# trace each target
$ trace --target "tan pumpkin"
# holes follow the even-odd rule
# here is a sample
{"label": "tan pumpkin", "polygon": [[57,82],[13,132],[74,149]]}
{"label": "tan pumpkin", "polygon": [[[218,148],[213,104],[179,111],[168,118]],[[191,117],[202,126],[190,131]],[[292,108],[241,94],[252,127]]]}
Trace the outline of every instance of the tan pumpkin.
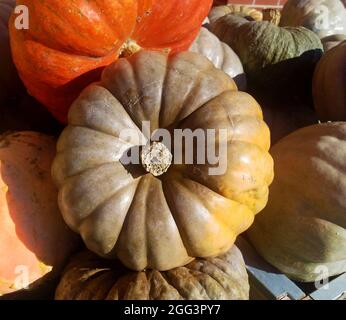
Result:
{"label": "tan pumpkin", "polygon": [[152,270],[140,272],[131,272],[127,270],[117,261],[104,260],[88,251],[80,253],[71,260],[64,272],[55,294],[56,300],[202,300],[249,300],[249,287],[248,278],[243,258],[238,248],[234,246],[222,256],[206,259],[197,259],[185,266],[163,272]]}
{"label": "tan pumpkin", "polygon": [[229,14],[238,14],[247,18],[252,21],[261,21],[263,20],[263,16],[262,12],[256,9],[246,6],[241,5],[227,4],[228,5],[223,5],[214,7],[211,11],[209,15],[209,19],[212,23],[223,16]]}
{"label": "tan pumpkin", "polygon": [[284,138],[270,150],[275,162],[275,179],[270,188],[270,196],[268,204],[261,214],[257,217],[253,226],[248,232],[251,242],[265,259],[292,278],[301,281],[316,281],[320,276],[331,277],[346,271],[346,135],[346,122],[319,124],[301,129]]}
{"label": "tan pumpkin", "polygon": [[[59,189],[59,204],[65,220],[72,229],[81,234],[88,248],[102,256],[119,259],[128,267],[135,270],[152,269],[165,270],[184,265],[196,257],[208,257],[222,254],[232,246],[237,235],[251,226],[255,214],[266,205],[268,194],[268,186],[273,178],[273,163],[268,151],[270,144],[269,129],[263,121],[261,108],[253,98],[246,93],[237,91],[233,80],[203,56],[189,52],[180,53],[170,58],[159,52],[142,51],[126,59],[121,59],[105,69],[101,82],[88,87],[73,104],[68,118],[69,124],[60,137],[57,146],[57,155],[52,168],[52,174]],[[216,166],[208,161],[202,164],[171,161],[167,155],[176,151],[162,144],[150,143],[151,149],[143,148],[141,163],[123,163],[129,149],[133,150],[146,143],[157,128],[201,130],[204,135],[206,129],[225,129],[228,136],[209,145],[217,148],[222,142],[227,142],[227,151],[223,156],[226,171],[215,174],[209,171]],[[167,159],[154,158],[148,162],[148,152],[160,151]],[[151,131],[140,132],[144,120],[150,123]],[[182,153],[196,152],[199,144],[195,144],[189,149],[182,148]]]}
{"label": "tan pumpkin", "polygon": [[313,95],[315,108],[321,120],[331,121],[346,120],[346,41],[343,41],[342,43],[328,51],[319,62],[315,70],[313,80]]}
{"label": "tan pumpkin", "polygon": [[0,265],[0,296],[25,288],[32,289],[41,284],[43,280],[57,275],[79,243],[78,237],[70,231],[63,221],[57,205],[57,190],[51,180],[50,167],[55,154],[55,140],[45,135],[33,132],[21,132],[8,135],[1,135],[0,140],[0,250],[1,254]]}
{"label": "tan pumpkin", "polygon": [[236,83],[239,90],[244,91],[246,90],[246,77],[244,72],[243,67],[239,58],[233,50],[226,44],[222,42],[206,28],[202,27],[198,36],[192,45],[189,51],[198,53],[203,55],[207,57],[216,67],[220,69],[233,78]]}

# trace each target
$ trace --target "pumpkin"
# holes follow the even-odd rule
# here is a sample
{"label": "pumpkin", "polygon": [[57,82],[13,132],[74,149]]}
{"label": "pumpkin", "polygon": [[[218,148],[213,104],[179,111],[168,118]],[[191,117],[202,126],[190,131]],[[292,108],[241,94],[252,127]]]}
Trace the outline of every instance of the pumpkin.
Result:
{"label": "pumpkin", "polygon": [[140,272],[131,272],[127,270],[117,261],[104,260],[87,251],[82,252],[71,259],[63,274],[55,295],[56,300],[249,300],[249,283],[244,261],[238,247],[234,246],[223,255],[214,258],[202,259],[197,259],[185,266],[162,272],[154,270],[148,270]]}
{"label": "pumpkin", "polygon": [[257,218],[253,226],[248,233],[249,238],[260,254],[269,262],[292,278],[301,281],[315,281],[319,275],[319,266],[326,267],[330,277],[346,271],[346,178],[345,174],[346,142],[346,123],[335,123],[318,124],[301,129],[284,138],[270,150],[275,162],[275,178],[270,190],[270,198],[267,206]]}
{"label": "pumpkin", "polygon": [[1,254],[0,265],[0,296],[23,288],[23,286],[29,285],[29,289],[34,288],[41,280],[54,275],[63,267],[72,252],[79,243],[77,236],[68,229],[62,218],[57,205],[57,190],[51,180],[50,168],[55,152],[55,142],[53,138],[45,135],[33,132],[21,132],[8,135],[2,135],[0,139],[0,250]]}
{"label": "pumpkin", "polygon": [[291,27],[303,26],[315,32],[321,38],[335,34],[346,34],[346,10],[340,0],[288,0],[285,4],[282,11],[282,16],[280,24],[282,26],[293,26]]}
{"label": "pumpkin", "polygon": [[165,0],[163,4],[162,0],[123,0],[105,1],[101,0],[89,1],[85,0],[75,1],[64,0],[60,1],[52,0],[22,0],[21,4],[26,5],[30,13],[30,30],[16,30],[14,23],[15,15],[11,17],[10,27],[11,43],[14,60],[21,77],[30,93],[49,109],[58,120],[65,122],[68,110],[71,104],[83,89],[89,84],[99,79],[103,67],[115,61],[120,54],[129,55],[143,47],[144,48],[168,51],[172,53],[188,49],[198,33],[204,18],[207,16],[212,0]]}
{"label": "pumpkin", "polygon": [[321,56],[323,51],[320,39],[311,31],[305,28],[301,27],[294,28],[290,27],[279,27],[267,21],[250,21],[246,18],[235,14],[227,14],[214,21],[211,18],[210,30],[222,41],[229,45],[238,55],[242,63],[249,82],[253,86],[272,90],[275,89],[281,89],[275,91],[281,94],[288,91],[305,94],[307,92],[311,92],[311,82],[313,71],[317,62]]}
{"label": "pumpkin", "polygon": [[201,54],[205,56],[218,68],[222,70],[230,76],[231,76],[236,83],[239,90],[244,91],[246,90],[246,77],[244,73],[243,67],[238,56],[235,53],[228,45],[224,43],[219,41],[218,38],[209,31],[206,28],[202,27],[198,36],[188,51],[195,52]]}
{"label": "pumpkin", "polygon": [[19,96],[23,91],[22,85],[19,78],[14,65],[12,61],[10,49],[9,37],[8,32],[8,23],[9,17],[15,5],[15,0],[0,0],[0,102],[2,103],[6,100],[15,96],[19,97]]}
{"label": "pumpkin", "polygon": [[[237,91],[233,80],[204,57],[196,53],[184,52],[169,58],[163,53],[142,51],[127,59],[122,58],[104,70],[101,82],[88,87],[73,104],[69,113],[69,122],[59,139],[57,146],[57,155],[52,167],[52,175],[59,189],[59,206],[66,222],[74,231],[80,233],[86,245],[91,251],[108,258],[119,258],[129,269],[140,270],[146,269],[167,270],[187,264],[195,257],[208,257],[222,254],[232,246],[237,235],[249,227],[257,213],[265,206],[268,194],[268,186],[272,181],[273,165],[268,149],[270,144],[269,129],[263,121],[261,108],[253,98],[246,93]],[[210,148],[218,148],[222,143],[225,148],[221,159],[213,166],[210,161],[183,161],[188,151],[201,152],[201,140],[188,148],[183,143],[172,149],[154,136],[158,128],[170,130],[175,136],[177,130],[201,131],[206,135],[206,129],[223,129],[227,135],[208,142]],[[216,173],[210,170],[223,163],[225,170]],[[131,161],[126,157],[136,153],[142,156]],[[143,121],[149,122],[150,128],[142,129]],[[136,152],[142,144],[144,149]]]}
{"label": "pumpkin", "polygon": [[325,52],[329,51],[331,49],[336,46],[340,44],[341,42],[346,40],[346,34],[342,35],[340,34],[336,34],[334,35],[328,36],[321,39],[324,49]]}
{"label": "pumpkin", "polygon": [[346,72],[345,74],[346,66],[346,41],[345,41],[328,51],[321,59],[316,68],[313,79],[313,95],[315,108],[321,120],[346,120]]}
{"label": "pumpkin", "polygon": [[263,17],[263,16],[262,12],[253,8],[246,6],[230,4],[225,5],[217,6],[213,8],[212,9],[209,14],[209,21],[214,22],[220,18],[226,15],[231,14],[238,14],[242,16],[246,16],[249,20],[254,21],[262,21]]}

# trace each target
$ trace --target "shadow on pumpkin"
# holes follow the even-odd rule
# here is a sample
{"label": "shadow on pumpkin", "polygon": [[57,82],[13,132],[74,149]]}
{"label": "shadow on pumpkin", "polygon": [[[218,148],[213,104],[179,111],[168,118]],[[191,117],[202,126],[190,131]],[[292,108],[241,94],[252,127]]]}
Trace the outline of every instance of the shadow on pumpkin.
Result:
{"label": "shadow on pumpkin", "polygon": [[250,91],[262,90],[267,91],[273,96],[283,98],[295,96],[300,98],[305,103],[309,105],[313,105],[312,94],[312,79],[315,68],[323,53],[322,49],[315,49],[304,52],[301,56],[286,60],[280,62],[272,65],[268,65],[251,76],[248,76],[248,82]]}
{"label": "shadow on pumpkin", "polygon": [[[4,13],[0,12],[0,102],[6,101],[9,99],[18,99],[25,93],[25,89],[23,83],[22,83],[12,60],[9,38],[8,33],[8,29],[5,21],[8,21],[8,17],[10,13],[10,9],[6,9]],[[15,5],[15,0],[10,4],[8,0],[8,5],[13,6]],[[5,15],[1,17],[1,14]]]}
{"label": "shadow on pumpkin", "polygon": [[233,79],[235,82],[239,91],[243,91],[245,92],[247,88],[247,81],[245,72],[234,77]]}
{"label": "shadow on pumpkin", "polygon": [[32,97],[25,93],[24,96],[19,99],[12,99],[2,106],[1,105],[0,118],[0,133],[16,131],[36,131],[50,135],[59,136],[64,127],[50,114],[48,110]]}
{"label": "shadow on pumpkin", "polygon": [[293,95],[289,97],[278,97],[267,92],[257,90],[250,93],[258,102],[261,106],[265,123],[267,124],[270,130],[271,138],[271,144],[272,146],[285,136],[301,128],[318,123],[318,117],[313,107],[301,101],[302,99]]}
{"label": "shadow on pumpkin", "polygon": [[48,108],[48,109],[53,115],[57,119],[62,123],[67,123],[67,117],[69,109],[72,104],[78,97],[83,90],[89,85],[95,82],[100,81],[102,72],[105,67],[100,67],[85,73],[61,86],[54,88],[48,86],[44,84],[36,83],[33,85],[29,84],[32,89],[31,95],[38,97],[40,97],[39,101]]}

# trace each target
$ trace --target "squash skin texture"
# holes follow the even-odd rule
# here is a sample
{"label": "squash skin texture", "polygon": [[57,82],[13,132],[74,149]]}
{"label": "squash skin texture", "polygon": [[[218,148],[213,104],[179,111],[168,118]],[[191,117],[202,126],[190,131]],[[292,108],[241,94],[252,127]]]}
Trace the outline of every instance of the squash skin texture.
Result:
{"label": "squash skin texture", "polygon": [[229,14],[220,18],[211,24],[211,31],[218,36],[220,40],[230,45],[240,57],[246,72],[251,75],[255,75],[268,65],[274,65],[282,61],[298,57],[308,50],[322,49],[321,43],[316,35],[307,29],[303,28],[281,28],[267,21],[256,22],[248,21],[244,18],[236,15]]}
{"label": "squash skin texture", "polygon": [[[250,226],[256,214],[265,206],[268,194],[268,186],[273,178],[273,163],[268,151],[270,144],[270,132],[263,121],[262,112],[257,102],[247,93],[237,91],[234,81],[203,56],[188,51],[169,57],[161,53],[142,51],[127,59],[121,59],[104,70],[101,82],[88,87],[74,103],[69,114],[69,124],[60,137],[57,146],[57,156],[52,167],[52,175],[59,189],[59,205],[65,220],[72,229],[80,233],[89,249],[102,256],[120,259],[129,269],[140,270],[147,268],[165,270],[184,265],[196,257],[208,257],[225,253],[233,244],[236,236]],[[224,174],[216,176],[209,175],[210,164],[172,164],[167,173],[157,178],[140,170],[142,165],[134,165],[130,172],[119,162],[125,150],[140,144],[138,140],[148,138],[141,133],[142,121],[150,121],[151,133],[158,128],[199,129],[227,129],[227,169]],[[119,139],[120,131],[131,128],[140,134],[137,140],[128,137],[123,141]]]}
{"label": "squash skin texture", "polygon": [[[30,30],[17,30],[14,25],[15,16],[13,14],[10,23],[11,44],[14,61],[21,77],[30,94],[46,106],[59,121],[66,123],[68,110],[71,104],[88,84],[99,80],[103,68],[116,60],[121,53],[124,43],[131,40],[135,41],[142,48],[168,51],[173,53],[188,49],[198,33],[200,27],[211,6],[211,0],[179,0],[168,0],[163,4],[161,0],[117,0],[113,1],[97,0],[93,1],[81,0],[76,1],[46,0],[42,1],[30,0],[22,0],[17,3],[25,5],[29,8],[30,16]],[[189,23],[185,22],[189,16]]]}
{"label": "squash skin texture", "polygon": [[342,121],[346,120],[346,40],[340,44],[327,52],[318,63],[314,73],[313,82],[313,95],[315,108],[321,120],[330,121]]}
{"label": "squash skin texture", "polygon": [[[29,289],[34,286],[45,276],[54,277],[64,265],[72,252],[76,249],[80,242],[77,236],[67,228],[60,214],[56,201],[57,191],[51,180],[50,171],[50,166],[55,154],[55,143],[54,139],[45,135],[33,132],[22,132],[13,134],[1,136],[0,144],[0,252],[4,258],[0,259],[0,296],[22,289],[16,287],[16,279],[22,273],[27,272]],[[23,270],[21,266],[28,268]]]}
{"label": "squash skin texture", "polygon": [[345,215],[346,201],[346,177],[344,172],[346,152],[346,123],[338,122],[315,125],[301,129],[284,138],[270,150],[275,162],[275,179],[270,188],[270,196],[267,207],[263,211],[256,219],[254,224],[247,232],[252,244],[265,259],[294,280],[309,282],[315,281],[320,274],[316,267],[323,266],[328,268],[329,276],[337,275],[346,271],[346,219]]}
{"label": "squash skin texture", "polygon": [[[323,52],[323,46],[318,36],[308,29],[301,27],[294,28],[292,27],[279,27],[267,21],[249,21],[245,18],[241,16],[233,14],[228,14],[221,17],[210,24],[210,31],[214,33],[219,39],[229,45],[236,53],[239,57],[243,65],[247,77],[251,86],[262,88],[266,90],[280,90],[282,94],[289,91],[297,93],[300,92],[304,95],[311,92],[311,81],[314,69]],[[299,73],[299,79],[296,78]]]}
{"label": "squash skin texture", "polygon": [[197,259],[185,266],[163,272],[152,270],[137,272],[131,272],[127,270],[117,261],[104,260],[87,251],[82,252],[71,259],[56,290],[55,299],[60,300],[202,300],[249,300],[249,283],[244,261],[238,248],[234,246],[222,256],[206,259]]}

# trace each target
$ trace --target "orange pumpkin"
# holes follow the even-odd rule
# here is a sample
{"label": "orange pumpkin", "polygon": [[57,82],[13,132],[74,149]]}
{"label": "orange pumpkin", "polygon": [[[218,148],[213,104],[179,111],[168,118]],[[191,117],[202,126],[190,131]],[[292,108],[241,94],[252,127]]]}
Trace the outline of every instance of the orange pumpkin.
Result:
{"label": "orange pumpkin", "polygon": [[9,135],[5,135],[0,138],[0,250],[1,254],[0,263],[0,296],[24,288],[29,284],[29,288],[34,288],[39,284],[44,276],[51,277],[62,267],[66,260],[79,243],[78,238],[65,225],[58,209],[56,198],[58,192],[51,181],[50,166],[55,153],[55,144],[54,139],[42,134],[31,132],[22,132]]}
{"label": "orange pumpkin", "polygon": [[142,47],[149,49],[168,51],[172,53],[188,49],[198,33],[201,25],[211,6],[212,0],[115,0],[111,1],[99,0],[92,1],[82,0],[71,1],[63,0],[23,0],[16,3],[28,6],[30,17],[30,28],[26,30],[17,30],[14,23],[16,16],[12,16],[10,23],[10,34],[13,57],[21,77],[30,93],[48,108],[59,121],[66,122],[66,116],[70,105],[85,86],[99,79],[102,68],[115,60],[122,54],[130,54]]}

